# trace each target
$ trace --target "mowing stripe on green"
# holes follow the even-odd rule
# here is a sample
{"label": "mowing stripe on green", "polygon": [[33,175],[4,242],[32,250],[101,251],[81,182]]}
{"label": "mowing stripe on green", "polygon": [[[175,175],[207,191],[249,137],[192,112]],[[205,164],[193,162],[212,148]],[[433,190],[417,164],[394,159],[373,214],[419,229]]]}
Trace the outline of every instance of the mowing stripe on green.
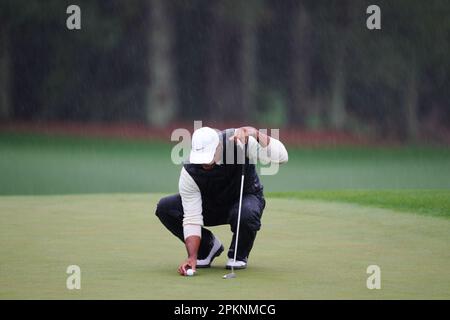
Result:
{"label": "mowing stripe on green", "polygon": [[280,198],[301,199],[308,199],[343,202],[352,203],[374,207],[391,209],[399,211],[406,211],[419,214],[436,216],[450,218],[450,190],[445,190],[354,190],[314,191],[286,192],[282,193],[278,192],[269,193],[268,196]]}
{"label": "mowing stripe on green", "polygon": [[[198,270],[194,277],[180,277],[176,271],[178,266],[186,257],[185,245],[172,235],[161,223],[154,213],[157,202],[163,194],[106,194],[102,195],[40,196],[0,196],[0,299],[235,299],[239,300],[252,299],[450,299],[450,220],[429,216],[401,213],[390,210],[344,203],[334,203],[325,201],[269,198],[262,219],[262,227],[255,241],[247,269],[237,271],[237,278],[229,281],[223,280],[227,258],[225,252],[213,262],[212,268]],[[65,284],[69,275],[65,272],[70,264],[81,267],[81,290],[68,290]],[[367,285],[367,268],[370,264],[381,267],[381,290],[368,290]],[[228,225],[208,228],[228,247],[232,236]]]}
{"label": "mowing stripe on green", "polygon": [[[174,165],[171,160],[171,150],[175,143],[167,144],[150,141],[134,141],[115,139],[96,139],[0,133],[0,195],[26,194],[30,195],[50,194],[162,192],[167,193],[176,192],[181,165]],[[289,162],[281,167],[276,175],[261,177],[266,192],[287,192],[303,190],[386,189],[450,189],[450,148],[413,147],[391,148],[289,148]]]}

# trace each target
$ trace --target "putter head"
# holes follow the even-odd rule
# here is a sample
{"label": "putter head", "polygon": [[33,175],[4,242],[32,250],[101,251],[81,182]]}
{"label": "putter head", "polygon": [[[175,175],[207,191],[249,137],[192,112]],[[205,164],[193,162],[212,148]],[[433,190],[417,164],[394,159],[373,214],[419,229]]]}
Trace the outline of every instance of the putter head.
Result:
{"label": "putter head", "polygon": [[223,279],[229,279],[236,278],[236,274],[233,272],[228,274],[227,274],[223,276]]}

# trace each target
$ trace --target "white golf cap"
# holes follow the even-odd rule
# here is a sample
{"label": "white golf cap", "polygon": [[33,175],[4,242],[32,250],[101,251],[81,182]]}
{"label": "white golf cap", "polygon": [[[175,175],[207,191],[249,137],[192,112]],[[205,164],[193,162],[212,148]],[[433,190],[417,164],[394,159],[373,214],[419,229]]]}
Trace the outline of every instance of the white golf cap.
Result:
{"label": "white golf cap", "polygon": [[208,127],[203,127],[198,129],[193,133],[192,140],[192,147],[189,160],[191,164],[208,164],[213,161],[216,150],[219,143],[219,136],[217,132],[213,129]]}

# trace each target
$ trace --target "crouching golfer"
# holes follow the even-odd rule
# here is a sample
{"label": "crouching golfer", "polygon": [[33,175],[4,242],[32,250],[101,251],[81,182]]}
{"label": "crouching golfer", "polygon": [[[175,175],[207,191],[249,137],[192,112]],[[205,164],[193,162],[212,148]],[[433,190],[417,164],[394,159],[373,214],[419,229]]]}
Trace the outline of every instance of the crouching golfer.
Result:
{"label": "crouching golfer", "polygon": [[[179,265],[178,272],[185,276],[188,269],[205,268],[210,267],[213,259],[221,254],[224,248],[221,242],[205,226],[230,225],[233,237],[228,253],[227,269],[244,269],[247,265],[247,261],[257,233],[261,226],[261,218],[265,205],[263,189],[255,169],[255,164],[258,158],[265,162],[284,163],[288,161],[288,155],[284,146],[280,141],[261,132],[251,127],[244,127],[237,129],[228,129],[220,132],[207,127],[202,127],[194,132],[192,139],[192,147],[188,163],[185,163],[181,171],[179,182],[179,194],[162,198],[157,205],[156,214],[164,226],[169,230],[185,244],[188,256],[186,260]],[[242,168],[245,159],[245,174],[236,262],[233,258],[238,217],[239,200]],[[248,148],[243,148],[246,143]],[[246,149],[247,155],[243,154]]]}

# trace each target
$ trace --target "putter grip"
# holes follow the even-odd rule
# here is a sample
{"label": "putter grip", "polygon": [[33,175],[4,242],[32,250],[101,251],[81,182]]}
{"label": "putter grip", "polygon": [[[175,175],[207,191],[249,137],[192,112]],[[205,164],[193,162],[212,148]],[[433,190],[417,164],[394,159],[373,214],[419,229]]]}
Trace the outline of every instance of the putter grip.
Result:
{"label": "putter grip", "polygon": [[244,145],[244,149],[243,158],[244,156],[242,167],[242,175],[246,174],[245,173],[246,158],[248,143],[247,143],[245,144]]}

